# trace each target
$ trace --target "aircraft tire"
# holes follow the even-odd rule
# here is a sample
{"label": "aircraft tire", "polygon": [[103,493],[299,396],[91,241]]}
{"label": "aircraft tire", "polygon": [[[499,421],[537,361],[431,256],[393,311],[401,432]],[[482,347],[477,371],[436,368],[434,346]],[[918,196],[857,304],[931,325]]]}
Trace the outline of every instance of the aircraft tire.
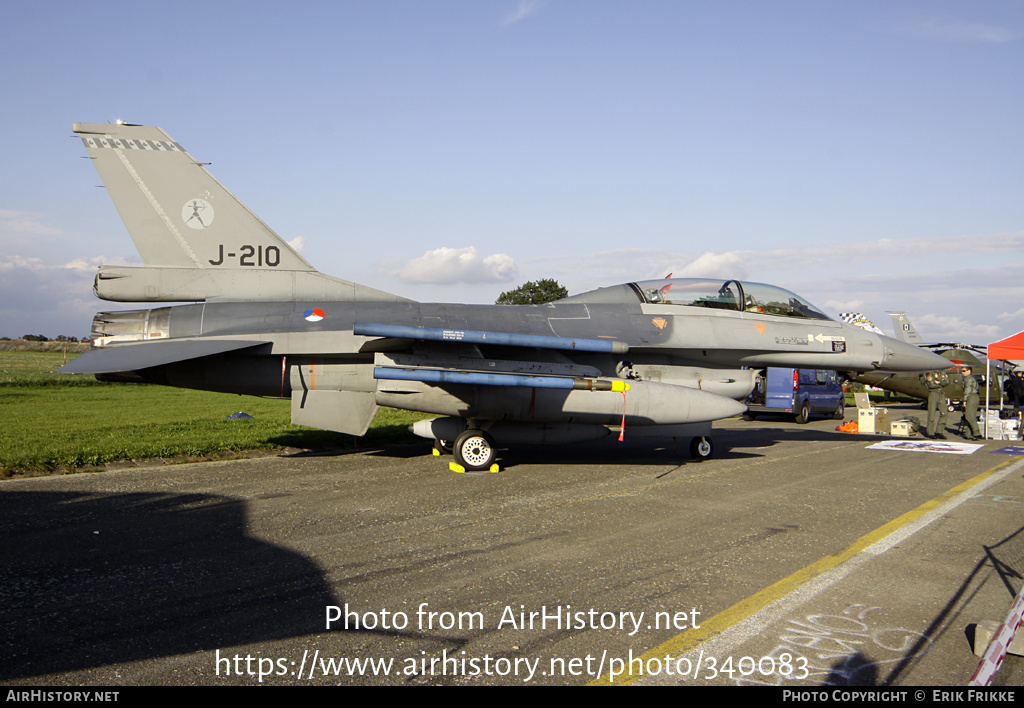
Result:
{"label": "aircraft tire", "polygon": [[810,418],[811,409],[809,401],[805,401],[796,415],[794,420],[799,424],[805,424],[809,422]]}
{"label": "aircraft tire", "polygon": [[442,454],[452,454],[453,450],[453,444],[451,440],[438,438],[434,440],[433,448]]}
{"label": "aircraft tire", "polygon": [[496,459],[497,453],[493,437],[481,430],[470,429],[463,432],[456,439],[454,444],[453,453],[456,462],[467,470],[475,471],[488,470]]}
{"label": "aircraft tire", "polygon": [[702,461],[711,458],[714,452],[714,448],[711,438],[704,436],[692,438],[690,445],[690,452],[692,457],[697,461]]}

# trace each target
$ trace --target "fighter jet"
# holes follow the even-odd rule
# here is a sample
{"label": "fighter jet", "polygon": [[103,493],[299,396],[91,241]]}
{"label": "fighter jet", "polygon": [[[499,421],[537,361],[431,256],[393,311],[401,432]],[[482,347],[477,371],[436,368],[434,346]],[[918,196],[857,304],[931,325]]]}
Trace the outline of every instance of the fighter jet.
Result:
{"label": "fighter jet", "polygon": [[771,285],[730,280],[661,279],[611,286],[543,305],[513,306],[421,303],[319,273],[160,128],[135,125],[77,123],[72,127],[82,140],[144,261],[144,267],[100,266],[93,289],[100,299],[118,302],[195,302],[190,304],[96,314],[92,327],[93,348],[60,370],[117,381],[137,381],[232,393],[291,398],[293,423],[357,435],[365,434],[380,405],[441,415],[413,426],[413,432],[452,450],[461,470],[494,469],[497,447],[522,443],[582,441],[602,437],[616,427],[620,437],[653,430],[692,438],[690,450],[697,459],[712,456],[711,422],[743,413],[756,369],[769,365],[864,371],[923,371],[947,366],[947,360],[918,348],[832,320],[800,296]]}

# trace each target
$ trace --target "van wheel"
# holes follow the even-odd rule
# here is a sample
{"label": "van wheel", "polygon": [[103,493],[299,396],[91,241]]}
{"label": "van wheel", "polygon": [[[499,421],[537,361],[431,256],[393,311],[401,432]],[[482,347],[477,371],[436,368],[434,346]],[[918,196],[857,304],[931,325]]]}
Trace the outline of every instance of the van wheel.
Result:
{"label": "van wheel", "polygon": [[836,420],[843,420],[845,416],[845,403],[840,403],[837,408],[832,417]]}
{"label": "van wheel", "polygon": [[809,422],[810,418],[811,409],[809,401],[805,401],[800,410],[795,417],[795,421],[799,424],[805,424]]}

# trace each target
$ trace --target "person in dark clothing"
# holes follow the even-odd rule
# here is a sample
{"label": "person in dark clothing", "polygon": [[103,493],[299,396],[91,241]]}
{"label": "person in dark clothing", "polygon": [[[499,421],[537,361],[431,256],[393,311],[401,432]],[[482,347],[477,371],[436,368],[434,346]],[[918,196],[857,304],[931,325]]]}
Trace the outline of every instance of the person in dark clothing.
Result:
{"label": "person in dark clothing", "polygon": [[944,433],[948,411],[948,398],[944,388],[951,383],[948,374],[942,370],[929,372],[923,376],[928,393],[927,405],[928,409],[928,414],[926,432],[921,433],[923,437],[934,439],[947,439]]}
{"label": "person in dark clothing", "polygon": [[1004,393],[1010,404],[1016,409],[1024,408],[1024,371],[1017,371],[1010,374],[1004,385]]}
{"label": "person in dark clothing", "polygon": [[961,372],[963,380],[963,398],[964,404],[962,417],[963,423],[968,427],[968,434],[965,438],[974,441],[982,439],[977,418],[979,402],[979,384],[973,376],[971,366],[961,366]]}

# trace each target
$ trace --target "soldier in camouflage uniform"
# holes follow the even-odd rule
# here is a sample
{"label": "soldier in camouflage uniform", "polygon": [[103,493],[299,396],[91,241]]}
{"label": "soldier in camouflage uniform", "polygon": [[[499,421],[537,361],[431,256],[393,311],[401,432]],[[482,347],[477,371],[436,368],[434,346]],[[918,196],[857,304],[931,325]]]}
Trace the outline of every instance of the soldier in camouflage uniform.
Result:
{"label": "soldier in camouflage uniform", "polygon": [[981,437],[977,417],[979,401],[979,386],[977,380],[971,375],[973,370],[968,366],[962,366],[961,371],[963,379],[963,399],[964,403],[963,416],[963,421],[969,429],[970,434],[967,439],[980,441]]}
{"label": "soldier in camouflage uniform", "polygon": [[950,383],[948,374],[943,371],[933,371],[924,375],[925,383],[928,390],[928,411],[927,428],[924,436],[931,439],[947,439],[944,434],[948,412],[947,405],[947,397],[944,389]]}

